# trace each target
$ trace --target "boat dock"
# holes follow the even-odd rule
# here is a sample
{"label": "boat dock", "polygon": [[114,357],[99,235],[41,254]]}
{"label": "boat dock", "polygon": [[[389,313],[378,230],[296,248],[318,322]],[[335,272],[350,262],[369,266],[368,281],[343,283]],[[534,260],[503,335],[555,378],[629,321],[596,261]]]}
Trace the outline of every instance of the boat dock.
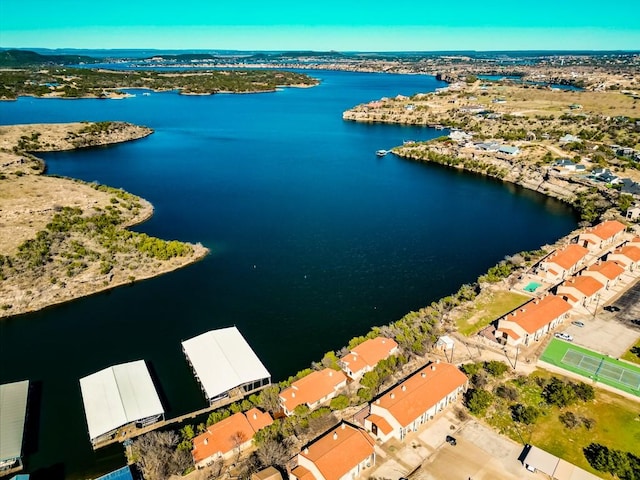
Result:
{"label": "boat dock", "polygon": [[115,443],[121,443],[127,440],[132,439],[156,429],[165,427],[174,424],[179,424],[186,420],[195,418],[204,414],[233,403],[263,388],[264,387],[246,393],[242,388],[236,388],[230,391],[228,397],[213,402],[208,406],[199,410],[181,415],[173,418],[159,421],[143,427],[137,427],[135,423],[131,423],[123,426],[118,429],[113,436],[105,440],[101,440],[94,443],[92,445],[94,451]]}

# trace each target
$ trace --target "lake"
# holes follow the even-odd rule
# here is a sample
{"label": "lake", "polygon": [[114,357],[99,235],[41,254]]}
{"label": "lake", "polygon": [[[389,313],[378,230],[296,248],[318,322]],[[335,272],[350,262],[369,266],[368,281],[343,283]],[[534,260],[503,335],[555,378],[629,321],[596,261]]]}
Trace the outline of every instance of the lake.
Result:
{"label": "lake", "polygon": [[145,359],[156,377],[168,418],[206,406],[181,350],[180,342],[210,329],[236,325],[278,382],[319,360],[326,351],[342,348],[353,336],[366,334],[372,326],[389,323],[471,282],[507,255],[557,240],[577,226],[577,215],[565,204],[502,182],[433,165],[415,163],[389,155],[378,159],[376,150],[390,148],[407,140],[425,140],[443,134],[427,128],[344,123],[341,113],[356,104],[383,97],[431,91],[444,84],[429,76],[313,71],[322,84],[310,89],[284,89],[275,93],[244,95],[185,96],[170,92],[136,96],[123,100],[66,100],[21,98],[15,102],[0,102],[0,124],[119,120],[150,126],[156,133],[142,140],[104,148],[44,155],[49,172],[123,188],[154,203],[155,216],[135,229],[162,238],[204,243],[213,252],[203,261],[167,275],[35,313],[0,322],[0,383],[28,379],[34,382],[26,447],[26,470],[38,478],[85,478],[125,464],[121,446],[93,453],[90,447],[78,379],[114,364]]}

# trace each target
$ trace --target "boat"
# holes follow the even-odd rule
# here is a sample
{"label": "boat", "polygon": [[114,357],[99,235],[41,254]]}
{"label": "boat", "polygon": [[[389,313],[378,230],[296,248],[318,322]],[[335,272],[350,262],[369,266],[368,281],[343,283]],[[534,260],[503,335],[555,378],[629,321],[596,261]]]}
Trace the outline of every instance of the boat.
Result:
{"label": "boat", "polygon": [[388,154],[389,152],[389,151],[382,149],[381,150],[377,150],[376,153],[377,156],[382,157]]}

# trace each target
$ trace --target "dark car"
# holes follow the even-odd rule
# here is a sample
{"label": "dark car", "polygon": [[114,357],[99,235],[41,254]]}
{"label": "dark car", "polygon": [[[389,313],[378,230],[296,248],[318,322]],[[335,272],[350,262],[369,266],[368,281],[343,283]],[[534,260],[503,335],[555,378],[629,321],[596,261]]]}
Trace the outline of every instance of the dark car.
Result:
{"label": "dark car", "polygon": [[611,305],[603,307],[605,308],[603,309],[610,312],[616,312],[620,311],[620,308],[616,306],[612,305]]}
{"label": "dark car", "polygon": [[455,446],[457,443],[456,439],[453,437],[449,435],[447,435],[445,441],[451,445]]}

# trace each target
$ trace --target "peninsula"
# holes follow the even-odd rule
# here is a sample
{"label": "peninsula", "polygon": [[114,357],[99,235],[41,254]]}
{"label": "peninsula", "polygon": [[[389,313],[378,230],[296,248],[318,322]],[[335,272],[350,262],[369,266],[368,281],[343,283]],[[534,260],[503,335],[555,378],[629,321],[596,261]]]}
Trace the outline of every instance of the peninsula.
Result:
{"label": "peninsula", "polygon": [[59,151],[106,145],[139,139],[152,134],[151,129],[120,122],[2,126],[0,132],[0,318],[29,312],[165,273],[193,263],[207,255],[208,249],[199,244],[163,240],[127,230],[127,227],[143,222],[153,214],[153,206],[143,199],[119,189],[76,180],[42,175],[45,169],[44,162],[29,152]]}

